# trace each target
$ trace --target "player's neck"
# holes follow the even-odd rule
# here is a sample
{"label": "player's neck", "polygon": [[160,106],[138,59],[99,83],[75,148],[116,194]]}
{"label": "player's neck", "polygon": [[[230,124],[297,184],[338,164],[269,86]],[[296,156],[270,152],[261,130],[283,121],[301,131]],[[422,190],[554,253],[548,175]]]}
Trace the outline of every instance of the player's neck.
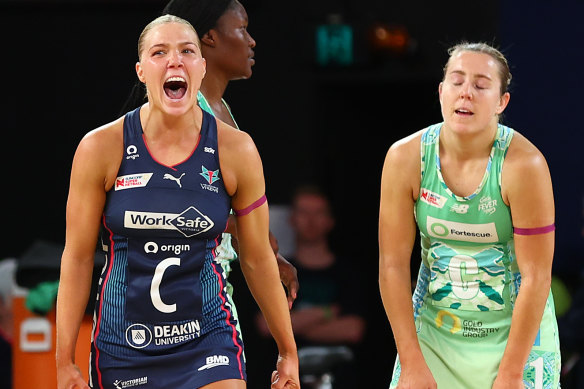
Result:
{"label": "player's neck", "polygon": [[200,89],[201,93],[203,94],[210,105],[212,105],[220,103],[229,82],[229,80],[211,71],[208,71],[203,79]]}
{"label": "player's neck", "polygon": [[449,157],[459,161],[471,160],[484,157],[489,155],[496,135],[497,127],[487,129],[471,134],[460,134],[444,129],[440,134],[440,157],[442,160],[447,153]]}

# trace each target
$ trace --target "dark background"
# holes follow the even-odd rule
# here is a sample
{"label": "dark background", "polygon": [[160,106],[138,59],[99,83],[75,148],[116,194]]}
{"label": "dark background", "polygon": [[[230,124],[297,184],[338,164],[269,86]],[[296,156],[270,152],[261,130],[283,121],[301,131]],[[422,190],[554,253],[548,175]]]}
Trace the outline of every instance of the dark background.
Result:
{"label": "dark background", "polygon": [[[448,47],[463,39],[488,41],[501,49],[508,57],[513,75],[510,104],[505,113],[505,123],[526,135],[546,156],[552,173],[557,209],[557,242],[554,273],[573,281],[581,273],[581,262],[583,129],[581,123],[583,76],[584,0],[528,1],[473,1],[303,0],[291,1],[243,0],[250,18],[249,31],[257,42],[255,70],[251,80],[232,82],[225,95],[241,128],[251,133],[263,158],[268,196],[271,204],[286,204],[295,185],[308,181],[320,183],[331,196],[337,221],[333,244],[353,261],[355,272],[365,279],[368,331],[360,361],[363,377],[370,378],[374,388],[388,386],[395,353],[391,332],[380,301],[377,283],[378,268],[377,227],[380,175],[385,153],[392,142],[441,119],[437,92]],[[3,132],[1,160],[3,168],[3,236],[0,257],[20,257],[36,240],[64,243],[64,218],[70,166],[76,145],[86,132],[116,118],[135,79],[136,44],[141,29],[161,11],[166,1],[56,1],[0,1],[0,35],[3,41],[1,124]],[[355,33],[355,65],[349,68],[321,68],[315,62],[315,28],[332,12],[341,12]],[[373,57],[367,43],[367,29],[374,21],[405,26],[416,44],[414,51],[405,57]],[[253,364],[254,347],[246,307],[253,305],[236,269],[234,275],[249,363]]]}

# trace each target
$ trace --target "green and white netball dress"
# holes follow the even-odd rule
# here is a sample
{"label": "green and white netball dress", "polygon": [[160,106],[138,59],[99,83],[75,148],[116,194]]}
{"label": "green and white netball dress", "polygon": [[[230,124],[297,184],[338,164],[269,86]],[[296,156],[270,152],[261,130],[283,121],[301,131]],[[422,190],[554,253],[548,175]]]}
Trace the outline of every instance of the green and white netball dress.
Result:
{"label": "green and white netball dress", "polygon": [[[226,278],[228,277],[231,271],[231,262],[237,259],[237,254],[232,245],[231,238],[231,234],[223,233],[222,236],[222,240],[220,245],[217,249],[218,254],[215,260],[222,265]],[[214,116],[215,115],[208,102],[202,93],[198,90],[197,98],[199,107]],[[239,129],[229,107],[222,98],[223,103],[229,111],[233,121]],[[232,285],[228,282],[228,293],[231,297],[233,289]]]}
{"label": "green and white netball dress", "polygon": [[[439,152],[440,123],[429,127],[423,132],[421,141],[422,174],[419,197],[415,206],[416,219],[421,235],[422,261],[413,298],[415,322],[419,342],[425,359],[440,389],[490,389],[495,379],[508,337],[513,309],[521,281],[514,250],[513,229],[510,210],[501,197],[501,169],[514,131],[500,124],[484,176],[476,192],[467,197],[457,196],[448,189],[441,174]],[[560,356],[558,333],[552,297],[550,291],[536,339],[524,370],[524,384],[526,388],[540,389],[559,388]],[[397,358],[390,388],[397,387],[401,368]]]}
{"label": "green and white netball dress", "polygon": [[[233,247],[231,234],[227,233],[223,233],[221,242],[216,251],[217,255],[214,260],[221,265],[226,282],[226,295],[231,306],[233,315],[237,322],[237,330],[241,335],[240,323],[239,325],[238,315],[235,304],[233,300],[233,285],[229,282],[228,277],[232,270],[231,263],[236,260],[238,256],[237,253]],[[215,115],[210,105],[202,93],[198,90],[197,97],[198,105],[205,111],[214,116]],[[238,129],[239,129],[229,107],[226,102],[222,99],[223,104],[225,105]]]}

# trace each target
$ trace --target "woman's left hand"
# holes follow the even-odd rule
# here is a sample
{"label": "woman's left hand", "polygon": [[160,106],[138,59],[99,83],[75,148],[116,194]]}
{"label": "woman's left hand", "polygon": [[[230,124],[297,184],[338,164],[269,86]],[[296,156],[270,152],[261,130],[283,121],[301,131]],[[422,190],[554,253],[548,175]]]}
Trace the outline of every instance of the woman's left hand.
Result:
{"label": "woman's left hand", "polygon": [[298,359],[290,357],[282,357],[279,354],[275,372],[274,370],[271,377],[271,389],[300,389]]}

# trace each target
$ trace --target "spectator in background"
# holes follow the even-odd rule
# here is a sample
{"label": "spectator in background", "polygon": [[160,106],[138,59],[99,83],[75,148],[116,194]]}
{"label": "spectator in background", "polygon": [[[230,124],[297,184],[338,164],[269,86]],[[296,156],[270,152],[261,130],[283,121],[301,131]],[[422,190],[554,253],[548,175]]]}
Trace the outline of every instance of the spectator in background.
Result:
{"label": "spectator in background", "polygon": [[12,308],[12,298],[15,285],[15,274],[17,262],[13,259],[5,259],[0,262],[0,388],[12,388],[12,343],[14,326]]}
{"label": "spectator in background", "polygon": [[[293,196],[290,218],[290,223],[295,235],[295,254],[288,259],[296,267],[300,284],[297,299],[291,313],[292,325],[299,349],[304,346],[345,345],[355,350],[363,338],[365,329],[365,320],[359,308],[362,304],[359,268],[347,259],[332,250],[329,240],[330,234],[335,224],[328,199],[318,187],[310,186],[300,186]],[[355,388],[355,369],[342,367],[341,371],[334,371],[336,379],[334,388]],[[259,331],[266,336],[270,336],[264,319],[258,315]]]}

